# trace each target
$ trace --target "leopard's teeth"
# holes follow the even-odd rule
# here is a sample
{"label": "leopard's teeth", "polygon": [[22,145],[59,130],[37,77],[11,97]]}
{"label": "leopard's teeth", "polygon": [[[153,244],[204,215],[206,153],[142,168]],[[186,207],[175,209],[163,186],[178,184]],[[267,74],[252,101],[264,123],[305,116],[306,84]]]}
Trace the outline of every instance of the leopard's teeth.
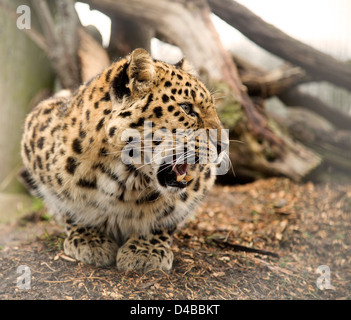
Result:
{"label": "leopard's teeth", "polygon": [[190,180],[193,180],[194,177],[187,175],[183,178],[187,181],[186,182],[192,181]]}
{"label": "leopard's teeth", "polygon": [[184,175],[177,175],[177,180],[176,178],[177,182],[178,182],[182,181],[186,176],[186,174],[182,174]]}

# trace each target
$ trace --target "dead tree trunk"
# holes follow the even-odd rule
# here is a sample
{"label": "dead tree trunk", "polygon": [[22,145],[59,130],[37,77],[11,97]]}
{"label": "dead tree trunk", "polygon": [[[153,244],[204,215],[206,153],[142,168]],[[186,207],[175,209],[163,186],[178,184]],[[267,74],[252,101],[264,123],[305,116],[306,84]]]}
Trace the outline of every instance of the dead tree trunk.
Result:
{"label": "dead tree trunk", "polygon": [[351,130],[351,118],[334,108],[326,104],[317,98],[305,93],[300,92],[297,87],[286,87],[283,83],[288,83],[297,84],[301,81],[308,80],[300,73],[300,81],[297,77],[298,72],[292,72],[289,68],[287,73],[281,72],[287,68],[279,68],[273,71],[267,72],[257,66],[247,62],[243,58],[233,57],[238,64],[241,77],[244,83],[248,88],[248,92],[263,99],[269,97],[276,95],[284,102],[295,108],[288,108],[287,116],[274,116],[274,119],[283,126],[287,128],[291,136],[319,154],[325,163],[332,166],[346,171],[351,172]]}

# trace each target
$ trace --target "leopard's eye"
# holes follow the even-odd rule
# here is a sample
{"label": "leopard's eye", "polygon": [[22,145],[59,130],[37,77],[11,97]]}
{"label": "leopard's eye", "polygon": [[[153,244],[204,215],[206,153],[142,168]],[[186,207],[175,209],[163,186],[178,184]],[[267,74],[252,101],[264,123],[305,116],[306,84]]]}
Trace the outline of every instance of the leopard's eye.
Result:
{"label": "leopard's eye", "polygon": [[190,115],[191,116],[196,116],[196,114],[193,110],[192,105],[188,104],[180,104],[180,106],[186,114]]}

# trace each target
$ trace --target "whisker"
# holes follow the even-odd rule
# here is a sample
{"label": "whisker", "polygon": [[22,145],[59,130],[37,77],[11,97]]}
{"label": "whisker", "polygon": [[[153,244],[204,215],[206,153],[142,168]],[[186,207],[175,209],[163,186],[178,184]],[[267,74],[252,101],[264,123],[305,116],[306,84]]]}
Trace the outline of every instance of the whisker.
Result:
{"label": "whisker", "polygon": [[227,158],[229,160],[230,166],[231,169],[234,177],[236,177],[235,170],[234,172],[234,167],[229,155],[225,152],[224,154]]}
{"label": "whisker", "polygon": [[[148,186],[140,192],[137,196],[138,199],[143,193],[144,192],[151,188],[151,186]],[[149,194],[151,194],[151,192],[147,194],[146,193],[145,197]],[[152,189],[151,191],[153,191]]]}
{"label": "whisker", "polygon": [[245,144],[245,142],[240,140],[231,139],[227,140],[230,142],[234,142],[238,143]]}

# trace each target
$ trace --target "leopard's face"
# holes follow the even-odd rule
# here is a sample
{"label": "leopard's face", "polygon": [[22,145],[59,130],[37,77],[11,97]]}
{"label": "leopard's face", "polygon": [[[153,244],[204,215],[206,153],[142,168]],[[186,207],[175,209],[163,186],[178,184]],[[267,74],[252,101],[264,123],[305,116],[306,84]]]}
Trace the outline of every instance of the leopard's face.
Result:
{"label": "leopard's face", "polygon": [[[223,159],[225,148],[228,142],[217,114],[213,97],[203,84],[195,76],[188,72],[184,61],[174,65],[152,60],[147,52],[141,49],[133,52],[120,74],[111,85],[110,90],[113,106],[113,118],[107,128],[110,141],[116,151],[120,153],[121,159],[125,164],[134,166],[140,171],[144,171],[153,181],[157,185],[160,192],[180,192],[192,183],[193,179],[208,167],[212,168]],[[211,169],[212,174],[216,171]]]}

